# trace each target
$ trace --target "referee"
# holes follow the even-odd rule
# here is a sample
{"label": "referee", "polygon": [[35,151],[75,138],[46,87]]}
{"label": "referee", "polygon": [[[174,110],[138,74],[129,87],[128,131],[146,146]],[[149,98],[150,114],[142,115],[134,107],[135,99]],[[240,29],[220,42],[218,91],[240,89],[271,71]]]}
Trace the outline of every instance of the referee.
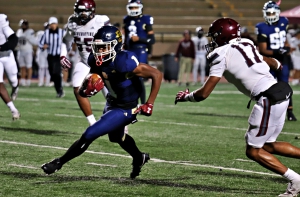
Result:
{"label": "referee", "polygon": [[60,52],[62,41],[62,39],[64,35],[64,30],[60,28],[58,28],[58,21],[56,17],[50,17],[49,20],[49,29],[46,29],[40,41],[39,46],[42,50],[46,50],[47,48],[48,54],[47,58],[48,62],[48,67],[51,78],[51,79],[54,83],[54,86],[57,93],[57,98],[61,98],[65,96],[62,86],[62,76],[61,72],[62,72],[60,61]]}

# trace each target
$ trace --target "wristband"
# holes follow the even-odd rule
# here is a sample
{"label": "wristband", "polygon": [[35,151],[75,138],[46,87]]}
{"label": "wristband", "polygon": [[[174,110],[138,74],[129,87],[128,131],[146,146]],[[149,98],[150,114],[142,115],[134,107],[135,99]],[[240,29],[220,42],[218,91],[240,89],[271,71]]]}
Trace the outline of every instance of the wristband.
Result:
{"label": "wristband", "polygon": [[281,64],[277,59],[273,58],[277,63],[277,70],[280,68]]}
{"label": "wristband", "polygon": [[199,102],[195,100],[194,96],[194,92],[192,92],[187,95],[186,96],[186,100],[187,100],[191,102]]}

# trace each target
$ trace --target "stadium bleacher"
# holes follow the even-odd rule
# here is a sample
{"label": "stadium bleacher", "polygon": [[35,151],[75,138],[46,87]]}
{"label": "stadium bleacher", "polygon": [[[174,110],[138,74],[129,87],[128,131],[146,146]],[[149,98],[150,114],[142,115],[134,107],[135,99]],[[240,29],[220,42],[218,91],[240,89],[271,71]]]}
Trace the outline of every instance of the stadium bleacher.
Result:
{"label": "stadium bleacher", "polygon": [[[154,27],[157,43],[154,45],[153,56],[161,56],[166,53],[174,52],[179,39],[181,39],[183,30],[187,29],[193,32],[196,27],[200,25],[207,30],[212,21],[220,17],[231,17],[237,20],[243,26],[247,26],[250,33],[254,34],[254,27],[256,23],[263,21],[262,12],[262,7],[265,1],[251,0],[183,0],[143,0],[145,14],[151,14],[154,18]],[[43,23],[47,21],[50,16],[58,17],[61,28],[67,21],[69,15],[73,13],[73,6],[76,0],[54,0],[50,1],[40,0],[10,0],[1,2],[0,13],[4,13],[8,15],[11,26],[14,30],[18,30],[18,22],[22,19],[26,19],[30,22],[30,27],[36,31],[42,29]],[[97,6],[96,13],[108,15],[113,23],[117,22],[122,23],[123,16],[127,15],[125,6],[127,2],[126,0],[115,0],[112,2],[105,0],[95,0]],[[282,1],[281,6],[282,11],[293,8],[299,4],[299,0]]]}

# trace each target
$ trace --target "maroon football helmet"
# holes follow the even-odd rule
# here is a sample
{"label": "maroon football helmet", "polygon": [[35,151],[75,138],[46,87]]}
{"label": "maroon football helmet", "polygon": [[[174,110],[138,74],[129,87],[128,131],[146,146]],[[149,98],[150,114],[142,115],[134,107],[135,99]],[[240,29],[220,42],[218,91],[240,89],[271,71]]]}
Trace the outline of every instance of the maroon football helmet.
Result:
{"label": "maroon football helmet", "polygon": [[211,37],[211,41],[210,43],[206,45],[206,48],[207,52],[211,52],[214,49],[221,46],[228,44],[230,40],[231,40],[235,38],[240,38],[240,25],[234,20],[230,18],[222,18],[215,20],[211,25],[207,34],[207,37]]}
{"label": "maroon football helmet", "polygon": [[80,20],[81,24],[81,25],[85,25],[87,23],[94,17],[95,13],[96,5],[94,0],[77,0],[74,6],[74,13],[76,17]]}

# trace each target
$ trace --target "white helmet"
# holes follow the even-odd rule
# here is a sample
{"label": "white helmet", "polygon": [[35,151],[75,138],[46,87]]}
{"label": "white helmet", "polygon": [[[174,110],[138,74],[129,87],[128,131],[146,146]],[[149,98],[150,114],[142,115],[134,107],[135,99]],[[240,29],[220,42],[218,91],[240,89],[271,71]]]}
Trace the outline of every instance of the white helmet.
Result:
{"label": "white helmet", "polygon": [[[128,0],[128,3],[126,7],[128,15],[131,16],[138,16],[142,14],[143,5],[142,4],[141,0]],[[130,9],[133,7],[137,7],[139,9],[133,9],[135,10]]]}
{"label": "white helmet", "polygon": [[275,23],[279,20],[280,14],[280,8],[278,4],[273,1],[269,1],[265,3],[263,7],[263,16],[266,22],[271,25],[274,23]]}

